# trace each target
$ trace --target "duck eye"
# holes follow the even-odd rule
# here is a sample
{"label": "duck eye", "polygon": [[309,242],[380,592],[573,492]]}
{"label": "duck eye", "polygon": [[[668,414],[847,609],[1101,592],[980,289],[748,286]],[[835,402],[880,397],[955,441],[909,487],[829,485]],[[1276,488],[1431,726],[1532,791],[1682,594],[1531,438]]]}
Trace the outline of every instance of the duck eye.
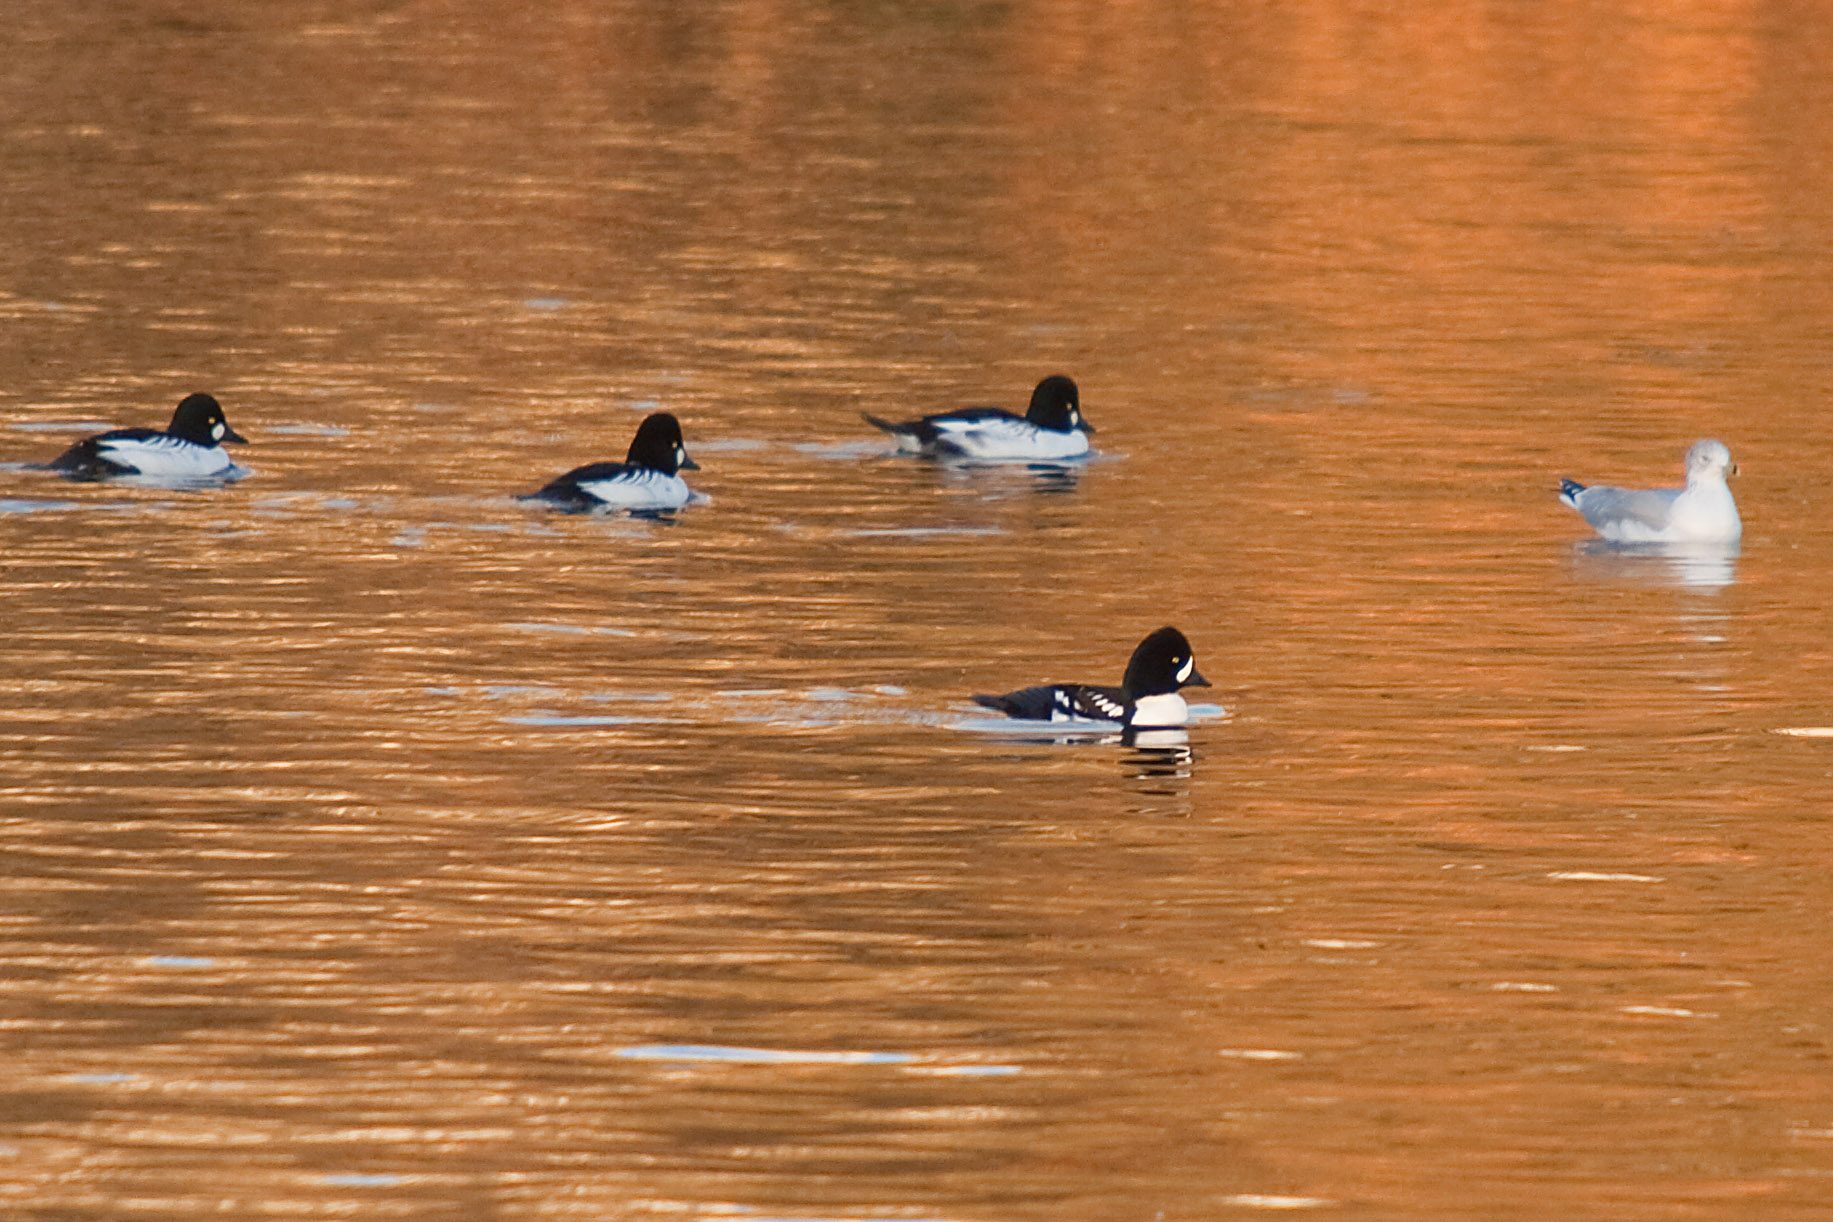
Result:
{"label": "duck eye", "polygon": [[1179,682],[1185,682],[1190,676],[1194,667],[1194,658],[1184,658],[1181,662],[1177,671],[1177,678]]}

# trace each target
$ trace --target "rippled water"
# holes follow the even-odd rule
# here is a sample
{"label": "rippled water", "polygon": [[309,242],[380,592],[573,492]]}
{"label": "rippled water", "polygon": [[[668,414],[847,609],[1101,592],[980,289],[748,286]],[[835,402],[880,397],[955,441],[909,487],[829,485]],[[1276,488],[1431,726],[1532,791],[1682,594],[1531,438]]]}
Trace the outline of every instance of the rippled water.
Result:
{"label": "rippled water", "polygon": [[[1833,1164],[1827,947],[1830,530],[1831,19],[1817,8],[1722,3],[1483,8],[1040,3],[136,4],[96,10],[29,1],[0,81],[2,463],[0,1043],[12,1066],[0,1127],[0,1207],[17,1216],[890,1219],[1591,1216],[1820,1217]],[[1190,633],[1220,708],[1178,743],[1052,742],[976,730],[966,694],[1061,678],[1116,682],[1133,643],[1166,621]],[[1075,375],[1103,453],[1068,477],[898,460],[857,417],[1022,399],[1050,371]],[[1734,448],[1747,538],[1736,558],[1600,550],[1554,497],[1555,478],[1670,483],[1687,442],[1710,433]],[[193,388],[222,398],[252,476],[208,492],[68,484],[32,466],[99,424],[156,424]],[[666,521],[551,515],[511,499],[574,464],[620,456],[638,419],[661,407],[681,416],[706,501]]]}

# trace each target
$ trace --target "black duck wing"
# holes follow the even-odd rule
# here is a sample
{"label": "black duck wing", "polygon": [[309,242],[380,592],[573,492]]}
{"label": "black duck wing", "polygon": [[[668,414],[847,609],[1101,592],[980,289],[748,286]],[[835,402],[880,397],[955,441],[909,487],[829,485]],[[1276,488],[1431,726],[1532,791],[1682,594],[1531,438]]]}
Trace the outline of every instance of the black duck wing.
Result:
{"label": "black duck wing", "polygon": [[900,438],[914,441],[924,448],[959,449],[950,439],[986,427],[1022,423],[1022,418],[1002,409],[990,407],[976,407],[930,415],[903,422],[892,422],[870,414],[862,413],[864,419],[876,427]]}
{"label": "black duck wing", "polygon": [[76,479],[100,479],[108,476],[138,474],[138,468],[126,463],[114,461],[103,452],[104,444],[111,442],[146,441],[165,435],[159,431],[148,428],[123,428],[98,434],[77,442],[49,464],[49,468]]}
{"label": "black duck wing", "polygon": [[1086,685],[1045,685],[1016,690],[1002,695],[974,695],[973,700],[982,706],[1002,712],[1015,719],[1044,721],[1061,720],[1088,720],[1122,722],[1126,719],[1127,706],[1121,689]]}
{"label": "black duck wing", "polygon": [[585,465],[567,472],[551,481],[536,492],[522,496],[522,500],[537,500],[572,508],[590,508],[602,503],[584,489],[581,485],[618,478],[629,469],[626,463],[605,461]]}
{"label": "black duck wing", "polygon": [[1036,686],[999,695],[975,694],[972,698],[976,704],[1003,713],[1012,718],[1026,720],[1050,720],[1056,707],[1057,688],[1053,686]]}

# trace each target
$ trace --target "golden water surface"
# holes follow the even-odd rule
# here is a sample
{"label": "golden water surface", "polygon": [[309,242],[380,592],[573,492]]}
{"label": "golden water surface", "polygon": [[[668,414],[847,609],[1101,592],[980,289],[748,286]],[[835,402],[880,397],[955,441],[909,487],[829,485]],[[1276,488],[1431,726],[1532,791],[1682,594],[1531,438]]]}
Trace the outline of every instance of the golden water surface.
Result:
{"label": "golden water surface", "polygon": [[[25,1218],[1210,1219],[1297,1212],[1338,1218],[1821,1218],[1833,1210],[1833,737],[1833,503],[1833,9],[1809,3],[1280,4],[1155,0],[302,0],[17,1],[0,70],[0,975],[0,1215]],[[1162,622],[1185,629],[1227,715],[1194,724],[1186,750],[1033,742],[963,728],[966,694],[1061,678],[1116,682],[1132,644]],[[1102,455],[1069,479],[898,461],[857,417],[1022,399],[1051,371],[1075,375]],[[1687,442],[1714,434],[1734,449],[1747,536],[1735,559],[1599,552],[1553,494],[1557,478],[1672,483]],[[32,466],[101,424],[156,424],[193,389],[222,398],[252,476],[208,492],[68,484]],[[707,501],[663,522],[548,515],[511,499],[574,464],[620,456],[643,412],[679,414]]]}

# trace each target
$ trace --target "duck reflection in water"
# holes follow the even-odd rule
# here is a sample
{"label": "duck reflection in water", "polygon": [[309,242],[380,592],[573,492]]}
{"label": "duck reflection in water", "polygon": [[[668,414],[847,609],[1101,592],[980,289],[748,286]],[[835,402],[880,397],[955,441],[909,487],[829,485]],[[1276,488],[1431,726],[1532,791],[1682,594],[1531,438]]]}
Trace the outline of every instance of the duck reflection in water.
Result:
{"label": "duck reflection in water", "polygon": [[1168,779],[1188,779],[1192,774],[1195,757],[1187,728],[1166,728],[1129,729],[1108,733],[1045,731],[1005,735],[1008,741],[1059,746],[1089,747],[1094,746],[1109,747],[1118,745],[1126,749],[1121,756],[1123,771],[1132,778],[1143,780]]}
{"label": "duck reflection in water", "polygon": [[1128,730],[1118,737],[1118,741],[1129,750],[1124,758],[1128,773],[1137,779],[1188,779],[1191,775],[1195,756],[1189,740],[1188,731],[1182,728]]}
{"label": "duck reflection in water", "polygon": [[1724,588],[1735,582],[1739,544],[1667,543],[1626,544],[1596,539],[1576,543],[1573,548],[1573,574],[1589,580],[1626,582],[1710,591]]}
{"label": "duck reflection in water", "polygon": [[1048,462],[992,464],[988,463],[957,462],[938,464],[938,469],[950,483],[971,484],[995,496],[1011,496],[1025,494],[1061,494],[1075,491],[1087,463],[1079,461],[1056,463]]}

